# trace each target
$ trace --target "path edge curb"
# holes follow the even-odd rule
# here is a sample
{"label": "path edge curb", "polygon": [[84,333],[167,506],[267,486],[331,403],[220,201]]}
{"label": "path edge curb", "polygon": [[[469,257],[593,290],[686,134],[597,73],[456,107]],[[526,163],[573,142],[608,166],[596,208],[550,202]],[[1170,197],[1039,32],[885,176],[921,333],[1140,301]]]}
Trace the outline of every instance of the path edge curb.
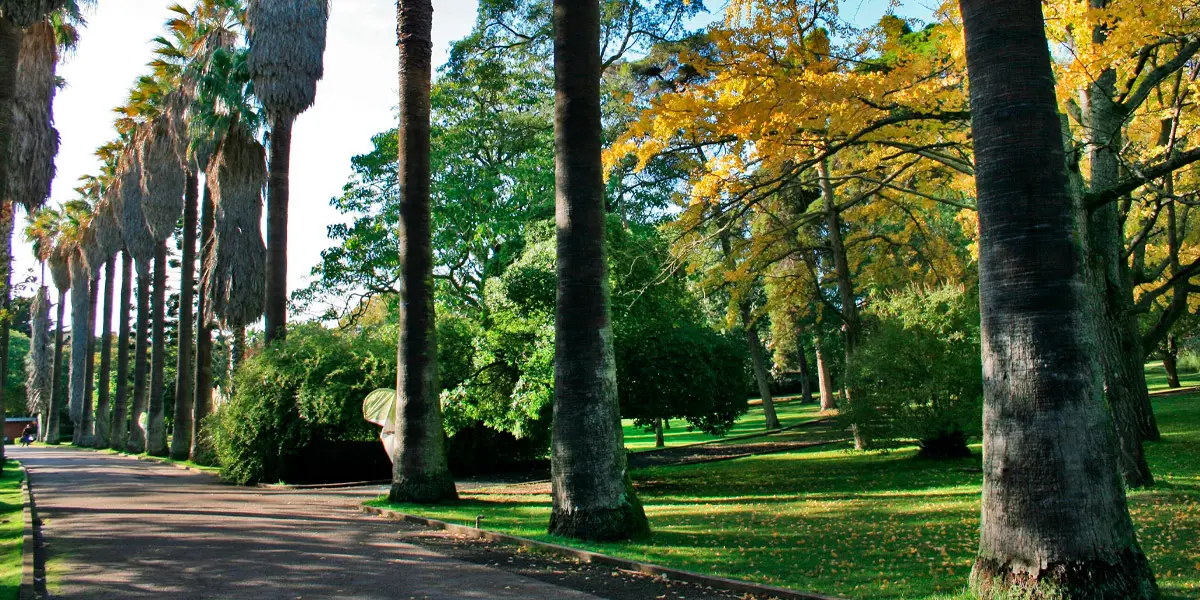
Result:
{"label": "path edge curb", "polygon": [[738,592],[785,600],[844,600],[837,597],[793,590],[785,588],[708,575],[649,563],[644,563],[570,547],[473,527],[460,525],[369,505],[361,505],[361,510],[366,513],[394,520],[409,522],[471,538],[510,544],[526,548],[540,550],[586,563],[606,565],[633,572]]}
{"label": "path edge curb", "polygon": [[[22,493],[23,511],[22,566],[18,595],[19,600],[38,600],[48,597],[46,587],[44,550],[38,543],[41,538],[36,506],[32,489],[30,470],[22,463],[24,474],[21,485]],[[37,577],[40,572],[41,578]]]}

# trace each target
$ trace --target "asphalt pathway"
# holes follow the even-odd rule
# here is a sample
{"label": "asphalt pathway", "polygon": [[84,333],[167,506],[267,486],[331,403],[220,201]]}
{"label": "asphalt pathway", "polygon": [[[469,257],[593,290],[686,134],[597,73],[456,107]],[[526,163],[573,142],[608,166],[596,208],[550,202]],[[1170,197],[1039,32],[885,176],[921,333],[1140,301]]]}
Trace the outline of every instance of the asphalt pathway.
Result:
{"label": "asphalt pathway", "polygon": [[359,512],[357,503],[377,491],[297,491],[242,488],[220,483],[216,478],[149,461],[64,448],[11,448],[7,451],[29,469],[46,547],[49,591],[54,598],[103,599],[313,599],[320,598],[399,599],[544,598],[591,599],[595,596],[475,563],[454,559],[405,540],[420,533],[414,526],[370,517]]}

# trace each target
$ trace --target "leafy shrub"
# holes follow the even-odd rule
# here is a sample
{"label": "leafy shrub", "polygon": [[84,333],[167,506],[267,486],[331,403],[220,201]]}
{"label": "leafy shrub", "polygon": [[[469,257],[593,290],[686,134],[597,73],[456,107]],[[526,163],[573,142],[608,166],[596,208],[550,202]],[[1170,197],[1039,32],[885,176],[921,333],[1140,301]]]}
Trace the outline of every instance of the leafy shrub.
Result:
{"label": "leafy shrub", "polygon": [[747,411],[746,381],[751,377],[745,341],[704,327],[686,326],[662,330],[644,329],[635,334],[619,337],[614,344],[622,416],[634,419],[638,426],[652,428],[659,419],[684,419],[695,428],[713,435],[722,435],[730,429],[738,417]]}
{"label": "leafy shrub", "polygon": [[853,404],[848,411],[850,419],[872,440],[900,440],[915,439],[926,456],[961,456],[968,453],[967,440],[980,432],[982,388],[978,302],[974,295],[955,285],[937,288],[910,288],[873,303],[866,317],[864,336],[851,361],[849,369]]}
{"label": "leafy shrub", "polygon": [[284,480],[303,470],[305,450],[313,444],[375,440],[378,428],[362,419],[361,404],[368,392],[380,387],[395,387],[396,357],[394,338],[387,330],[357,334],[339,333],[311,323],[293,328],[284,342],[274,344],[242,362],[234,377],[233,395],[206,421],[223,477],[240,484]]}

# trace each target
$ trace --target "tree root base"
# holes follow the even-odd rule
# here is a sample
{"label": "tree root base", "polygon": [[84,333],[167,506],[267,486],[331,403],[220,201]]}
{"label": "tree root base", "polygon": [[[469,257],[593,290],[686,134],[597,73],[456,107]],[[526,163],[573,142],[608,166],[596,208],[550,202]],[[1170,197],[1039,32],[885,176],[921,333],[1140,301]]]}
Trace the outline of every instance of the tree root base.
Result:
{"label": "tree root base", "polygon": [[1116,558],[1115,563],[1099,560],[1052,563],[1037,573],[1013,569],[1007,564],[988,558],[978,558],[971,575],[971,587],[982,600],[1156,600],[1159,596],[1158,587],[1144,553],[1138,547],[1126,551]]}
{"label": "tree root base", "polygon": [[389,501],[399,503],[438,504],[456,501],[458,497],[453,478],[447,470],[438,473],[416,476],[395,474],[389,494]]}

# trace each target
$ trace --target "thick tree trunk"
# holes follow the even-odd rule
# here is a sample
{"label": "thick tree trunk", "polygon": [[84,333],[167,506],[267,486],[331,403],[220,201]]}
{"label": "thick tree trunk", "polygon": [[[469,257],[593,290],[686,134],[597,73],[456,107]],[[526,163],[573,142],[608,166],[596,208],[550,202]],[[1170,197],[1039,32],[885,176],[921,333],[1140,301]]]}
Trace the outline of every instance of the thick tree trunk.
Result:
{"label": "thick tree trunk", "polygon": [[84,397],[87,387],[87,357],[90,346],[89,340],[91,336],[87,330],[89,321],[89,280],[80,254],[77,249],[70,257],[71,283],[71,358],[69,372],[69,415],[73,425],[72,444],[79,445],[85,443],[84,414]]}
{"label": "thick tree trunk", "polygon": [[[1149,403],[1147,387],[1141,362],[1142,354],[1138,332],[1128,335],[1126,321],[1132,321],[1136,316],[1126,312],[1123,298],[1133,299],[1132,281],[1124,264],[1124,231],[1115,202],[1108,202],[1083,215],[1086,220],[1086,255],[1093,310],[1099,321],[1100,356],[1108,402],[1116,427],[1120,449],[1118,465],[1127,486],[1137,488],[1153,486],[1153,479],[1144,456],[1136,406]],[[1086,90],[1090,166],[1090,184],[1093,191],[1111,189],[1120,179],[1119,149],[1123,119],[1113,99],[1116,93],[1116,72],[1106,68]],[[1101,45],[1105,38],[1102,27],[1096,26],[1092,41]],[[1092,8],[1103,9],[1106,0],[1091,0]],[[1136,369],[1127,369],[1129,355],[1137,358]]]}
{"label": "thick tree trunk", "polygon": [[399,186],[402,194],[399,232],[402,279],[399,321],[397,397],[395,413],[396,437],[390,498],[394,501],[435,503],[457,499],[454,482],[447,466],[437,372],[436,320],[434,309],[433,264],[430,218],[430,98],[433,6],[429,0],[402,0],[397,4],[400,62]]}
{"label": "thick tree trunk", "polygon": [[984,391],[984,472],[980,550],[972,575],[972,585],[982,598],[1156,598],[1158,592],[1146,558],[1137,544],[1117,468],[1114,433],[1103,405],[1095,319],[1088,312],[1086,269],[1070,193],[1049,54],[1038,0],[962,0],[977,170]]}
{"label": "thick tree trunk", "polygon": [[[207,308],[207,293],[204,284],[205,279],[201,276],[201,287],[197,300],[197,322],[194,400],[192,426],[192,443],[190,451],[190,459],[201,464],[209,464],[212,458],[207,436],[203,434],[203,422],[211,410],[212,394],[212,325],[206,316]],[[205,265],[208,261],[214,225],[214,205],[208,186],[205,186],[201,212],[201,257],[200,264]]]}
{"label": "thick tree trunk", "polygon": [[268,344],[277,339],[281,340],[286,337],[287,267],[287,236],[291,134],[294,117],[290,116],[285,118],[273,118],[270,138],[269,175],[267,189],[267,228],[266,286],[264,315],[265,319],[265,340]]}
{"label": "thick tree trunk", "polygon": [[1174,335],[1167,335],[1166,347],[1161,356],[1163,366],[1166,376],[1168,387],[1173,389],[1181,387],[1177,367],[1177,358],[1178,352],[1176,339]]}
{"label": "thick tree trunk", "polygon": [[764,412],[765,426],[767,430],[779,429],[780,425],[776,413],[770,387],[770,380],[766,365],[761,343],[756,329],[754,328],[748,305],[744,304],[740,307],[740,314],[751,359],[752,369]]}
{"label": "thick tree trunk", "polygon": [[91,447],[95,445],[95,419],[94,408],[95,378],[95,326],[100,283],[98,277],[90,280],[89,285],[89,294],[86,365],[85,375],[86,379],[83,400],[83,433],[81,437],[81,444]]}
{"label": "thick tree trunk", "polygon": [[51,375],[51,397],[46,420],[46,431],[43,435],[43,441],[48,444],[58,444],[60,436],[59,414],[62,408],[63,400],[63,391],[61,383],[63,356],[63,325],[65,317],[66,291],[59,289],[56,317],[55,348],[53,367]]}
{"label": "thick tree trunk", "polygon": [[[845,370],[848,374],[861,328],[860,319],[847,256],[842,237],[840,216],[837,208],[834,191],[826,161],[819,161],[818,166],[818,174],[822,195],[831,254],[833,258],[841,306],[840,311],[845,350],[844,357]],[[851,424],[856,450],[865,450],[871,446],[871,441],[865,430],[859,423],[864,416],[865,408],[854,404],[854,397],[848,385],[843,385],[843,392],[847,408],[851,415]],[[848,382],[851,378],[843,377],[844,382]]]}
{"label": "thick tree trunk", "polygon": [[807,360],[807,351],[803,340],[805,336],[801,335],[797,337],[797,354],[798,368],[801,378],[801,403],[806,404],[813,402],[813,398],[811,386],[811,376]]}
{"label": "thick tree trunk", "polygon": [[[18,61],[22,35],[22,30],[5,17],[0,16],[0,165],[8,164],[8,152],[12,131],[13,103],[15,99]],[[0,177],[0,198],[8,199],[9,195],[5,178]]]}
{"label": "thick tree trunk", "polygon": [[2,472],[5,459],[4,437],[3,433],[7,417],[7,396],[6,392],[10,357],[9,346],[11,324],[9,315],[11,307],[12,237],[14,226],[14,207],[11,202],[0,200],[0,308],[4,316],[0,321],[0,472]]}
{"label": "thick tree trunk", "polygon": [[152,285],[149,264],[137,260],[137,309],[134,358],[133,365],[133,398],[129,418],[129,425],[126,450],[135,454],[145,452],[146,432],[141,423],[141,417],[146,410],[147,397],[146,382],[149,369],[148,360],[148,348],[150,341],[150,289]]}
{"label": "thick tree trunk", "polygon": [[133,262],[127,250],[121,253],[121,283],[118,325],[118,354],[115,396],[113,403],[110,448],[117,450],[126,450],[129,430],[128,419],[129,393],[128,395],[129,367],[130,324],[132,296]]}
{"label": "thick tree trunk", "polygon": [[95,427],[94,448],[106,448],[110,445],[111,435],[112,410],[110,393],[111,377],[112,323],[112,314],[114,297],[116,260],[114,256],[106,262],[104,269],[105,275],[103,293],[103,304],[101,342],[98,388],[98,397],[95,414]]}
{"label": "thick tree trunk", "polygon": [[193,316],[192,312],[195,274],[195,251],[199,178],[195,170],[189,170],[185,198],[183,221],[183,242],[180,272],[180,288],[178,336],[173,424],[173,433],[171,438],[170,455],[173,460],[186,460],[190,455],[192,436],[194,365],[192,358],[193,340]]}
{"label": "thick tree trunk", "polygon": [[837,404],[833,394],[833,383],[831,378],[829,366],[822,349],[821,342],[818,338],[814,344],[818,382],[821,411],[830,411],[837,410]]}
{"label": "thick tree trunk", "polygon": [[149,409],[148,424],[146,434],[146,453],[155,456],[168,456],[165,423],[165,388],[164,373],[166,361],[165,323],[166,275],[167,267],[166,242],[157,242],[155,253],[153,293],[151,307],[152,331],[152,357],[148,405]]}
{"label": "thick tree trunk", "polygon": [[244,326],[232,328],[229,356],[229,371],[227,379],[228,380],[229,394],[232,395],[234,386],[233,382],[236,372],[242,361],[246,350],[246,334]]}
{"label": "thick tree trunk", "polygon": [[605,255],[605,225],[600,102],[599,3],[575,0],[553,0],[555,92],[556,217],[557,227],[557,287],[554,419],[552,427],[552,509],[549,533],[587,540],[619,540],[649,534],[649,525],[629,479],[619,414]]}

